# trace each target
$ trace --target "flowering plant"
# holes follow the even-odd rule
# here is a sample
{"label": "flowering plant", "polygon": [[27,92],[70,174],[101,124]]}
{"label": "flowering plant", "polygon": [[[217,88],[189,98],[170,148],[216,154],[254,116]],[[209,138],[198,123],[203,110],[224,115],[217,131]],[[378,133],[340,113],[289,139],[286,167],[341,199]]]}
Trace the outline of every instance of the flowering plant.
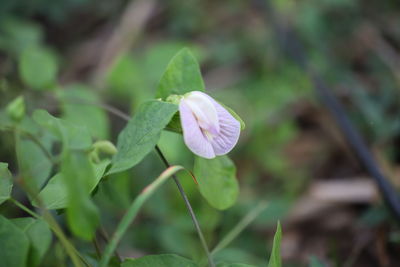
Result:
{"label": "flowering plant", "polygon": [[[64,91],[59,87],[53,88],[58,99],[64,104],[62,118],[57,118],[45,110],[36,109],[28,115],[23,96],[16,98],[0,114],[0,130],[13,131],[16,142],[16,152],[22,178],[13,179],[7,163],[0,163],[0,204],[10,201],[33,217],[13,220],[0,216],[0,247],[6,266],[37,266],[50,245],[53,232],[59,240],[74,266],[90,265],[88,256],[82,255],[73,245],[58,222],[65,212],[66,224],[73,236],[85,241],[93,241],[98,255],[98,260],[89,258],[101,267],[109,266],[113,260],[120,261],[122,266],[202,266],[208,260],[209,266],[215,266],[214,253],[228,245],[239,234],[236,228],[211,251],[202,231],[199,222],[177,174],[185,170],[193,177],[202,196],[214,209],[223,210],[233,206],[239,194],[239,185],[236,178],[236,167],[227,155],[237,144],[244,124],[237,114],[205,93],[205,89],[198,64],[188,49],[182,49],[170,62],[159,84],[155,99],[146,101],[140,105],[132,118],[113,107],[93,101],[93,96],[80,86]],[[195,227],[205,255],[196,262],[176,255],[156,255],[124,260],[113,258],[113,254],[143,205],[170,176],[175,181]],[[93,198],[101,185],[109,177],[129,170],[140,163],[154,148],[167,168],[135,198],[118,224],[110,240],[105,237],[104,252],[100,251],[97,241],[98,232],[103,230],[100,223],[101,212]],[[179,165],[170,165],[158,144],[162,131],[167,129],[183,134],[184,143],[195,156],[192,172]],[[105,110],[127,121],[126,125],[119,134],[116,146],[110,141],[103,139],[99,126],[105,117]],[[33,208],[29,208],[11,196],[15,179],[24,190]],[[280,267],[279,255],[280,228],[278,228],[271,263],[274,267]],[[11,246],[2,246],[3,240],[19,239],[20,251],[14,251]],[[76,112],[82,107],[74,105],[77,96],[88,117]],[[28,258],[29,247],[34,248],[33,259]],[[255,207],[258,213],[266,207]],[[53,150],[52,146],[58,146],[60,151]],[[103,109],[93,109],[94,105]],[[42,240],[36,242],[38,235]],[[36,171],[39,165],[41,172]],[[52,210],[58,210],[57,215]]]}

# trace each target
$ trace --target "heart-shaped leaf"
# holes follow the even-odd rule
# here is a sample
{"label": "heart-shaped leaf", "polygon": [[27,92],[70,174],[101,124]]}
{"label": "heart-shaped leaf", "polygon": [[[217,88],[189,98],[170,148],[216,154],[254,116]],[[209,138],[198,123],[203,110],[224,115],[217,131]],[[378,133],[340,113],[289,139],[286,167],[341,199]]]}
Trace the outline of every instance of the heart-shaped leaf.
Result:
{"label": "heart-shaped leaf", "polygon": [[194,174],[198,183],[201,195],[207,200],[209,204],[218,209],[222,210],[231,207],[236,201],[239,191],[239,187],[236,178],[236,169],[234,163],[226,156],[219,156],[212,159],[207,159],[199,157],[195,157],[194,170]]}

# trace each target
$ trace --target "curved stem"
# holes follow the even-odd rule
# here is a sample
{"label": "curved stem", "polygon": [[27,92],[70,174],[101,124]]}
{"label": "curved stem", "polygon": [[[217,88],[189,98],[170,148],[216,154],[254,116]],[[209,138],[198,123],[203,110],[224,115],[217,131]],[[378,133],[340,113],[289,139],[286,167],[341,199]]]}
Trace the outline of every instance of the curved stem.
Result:
{"label": "curved stem", "polygon": [[[198,221],[191,205],[185,192],[176,175],[173,175],[172,177],[177,186],[180,193],[189,212],[196,230],[204,250],[207,256],[208,262],[210,267],[214,267],[215,265],[213,261],[212,256],[207,245],[206,241],[202,232]],[[166,167],[170,167],[170,165],[163,154],[158,146],[156,145],[155,149],[162,160]]]}

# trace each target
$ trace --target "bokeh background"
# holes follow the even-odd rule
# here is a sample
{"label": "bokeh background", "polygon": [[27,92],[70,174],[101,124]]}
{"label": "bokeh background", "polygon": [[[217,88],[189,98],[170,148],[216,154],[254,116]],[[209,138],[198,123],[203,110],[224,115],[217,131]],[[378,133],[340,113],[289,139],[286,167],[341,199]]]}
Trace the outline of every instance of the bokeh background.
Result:
{"label": "bokeh background", "polygon": [[[400,5],[398,1],[292,0],[269,0],[269,6],[260,5],[260,1],[162,0],[72,0],[53,1],[0,0],[0,104],[2,108],[18,95],[24,94],[29,112],[36,108],[44,108],[69,120],[87,124],[97,139],[108,139],[114,141],[126,122],[100,108],[83,104],[65,105],[53,92],[52,88],[57,87],[78,97],[111,105],[132,115],[139,103],[154,96],[158,81],[172,56],[183,47],[189,47],[200,62],[208,93],[234,109],[247,122],[238,145],[230,155],[236,164],[241,191],[237,204],[224,212],[216,211],[201,197],[192,178],[180,176],[208,240],[212,247],[249,212],[265,201],[269,205],[234,242],[215,256],[219,259],[264,266],[268,259],[277,220],[281,220],[283,228],[282,255],[285,266],[400,266],[400,229],[382,202],[373,180],[363,168],[324,104],[316,97],[306,69],[298,66],[285,52],[271,21],[271,11],[280,26],[293,28],[301,42],[310,64],[344,105],[351,120],[364,138],[383,172],[397,189],[400,185],[400,97]],[[119,247],[120,255],[136,257],[149,254],[173,253],[196,258],[202,253],[191,220],[173,182],[166,184],[147,204]],[[131,171],[112,176],[100,184],[94,198],[102,213],[102,224],[110,234],[133,199],[164,167],[154,152]],[[192,167],[193,157],[177,134],[164,131],[160,144],[170,162]],[[0,139],[0,160],[9,162],[12,170],[17,170],[11,135],[1,133]],[[23,63],[33,59],[37,67],[32,83],[38,82],[38,87],[27,86]],[[57,245],[47,254],[45,266],[62,261],[63,253]],[[5,204],[0,211],[11,216],[22,216],[21,212]],[[39,83],[55,73],[58,79],[44,87]],[[78,247],[89,253],[93,247],[77,242]]]}

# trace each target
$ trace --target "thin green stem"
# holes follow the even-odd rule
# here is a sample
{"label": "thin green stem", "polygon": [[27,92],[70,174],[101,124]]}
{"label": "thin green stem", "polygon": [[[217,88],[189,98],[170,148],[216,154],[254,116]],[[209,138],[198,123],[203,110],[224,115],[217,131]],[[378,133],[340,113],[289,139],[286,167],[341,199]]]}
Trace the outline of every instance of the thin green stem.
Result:
{"label": "thin green stem", "polygon": [[214,254],[228,245],[249,225],[254,219],[258,217],[260,213],[264,211],[268,205],[267,202],[262,202],[260,203],[254,208],[230,231],[226,235],[215,247],[210,254]]}
{"label": "thin green stem", "polygon": [[9,198],[9,202],[10,201],[15,205],[24,211],[32,216],[37,219],[40,219],[41,217],[40,215],[33,211],[17,200],[13,198]]}
{"label": "thin green stem", "polygon": [[[215,265],[213,261],[212,256],[209,250],[207,243],[201,230],[200,225],[197,219],[192,207],[184,190],[178,179],[174,174],[172,177],[177,186],[180,193],[189,212],[196,230],[200,240],[203,248],[206,254],[208,262],[210,267],[214,267]],[[166,167],[169,167],[170,165],[166,159],[162,152],[158,146],[155,146],[156,150]]]}
{"label": "thin green stem", "polygon": [[72,261],[75,266],[82,266],[81,263],[82,261],[86,266],[90,267],[90,265],[86,260],[76,249],[70,242],[64,233],[59,225],[49,211],[45,210],[44,211],[43,217],[46,222],[47,222],[54,233],[60,241],[67,253],[70,257]]}

